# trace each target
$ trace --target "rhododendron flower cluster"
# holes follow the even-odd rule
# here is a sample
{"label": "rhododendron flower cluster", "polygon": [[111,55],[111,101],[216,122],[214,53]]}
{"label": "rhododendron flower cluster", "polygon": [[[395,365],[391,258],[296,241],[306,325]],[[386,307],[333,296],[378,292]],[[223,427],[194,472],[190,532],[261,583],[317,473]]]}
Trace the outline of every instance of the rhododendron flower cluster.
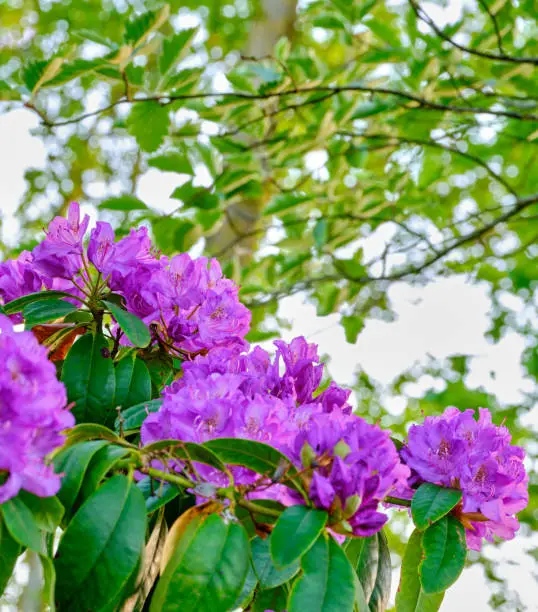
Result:
{"label": "rhododendron flower cluster", "polygon": [[[166,439],[176,439],[199,442],[221,437],[235,437],[265,442],[285,453],[304,474],[311,500],[320,508],[328,510],[342,529],[357,535],[370,535],[378,531],[387,520],[386,515],[377,511],[378,503],[397,486],[403,486],[410,471],[400,463],[398,454],[387,433],[352,414],[347,400],[350,394],[333,383],[324,391],[316,396],[324,368],[319,362],[316,346],[299,337],[288,344],[278,340],[275,360],[259,346],[249,353],[240,353],[227,349],[215,349],[208,355],[183,364],[184,375],[165,390],[163,405],[159,411],[148,416],[142,427],[141,434],[143,444]],[[277,485],[263,488],[263,497],[274,497],[285,503],[297,503],[299,499],[291,497],[288,490]],[[234,468],[235,483],[251,485],[257,478],[253,473],[243,468]],[[219,485],[222,481],[214,471],[207,470],[203,473]]]}
{"label": "rhododendron flower cluster", "polygon": [[41,346],[30,332],[15,332],[9,318],[0,315],[0,489],[0,503],[7,501],[23,489],[42,497],[54,495],[60,489],[60,477],[46,461],[46,456],[64,443],[62,431],[74,425],[74,417],[66,408],[66,394],[64,385],[57,380],[55,367],[47,358],[47,350]]}
{"label": "rhododendron flower cluster", "polygon": [[520,526],[515,515],[528,504],[527,476],[523,462],[524,449],[510,444],[511,437],[507,427],[492,425],[491,414],[487,409],[479,409],[479,418],[475,420],[475,410],[460,411],[456,408],[447,408],[441,416],[426,417],[422,425],[414,425],[410,428],[408,441],[401,451],[402,458],[412,470],[410,485],[414,486],[423,482],[461,489],[463,495],[461,508],[455,509],[466,529],[467,542],[470,548],[480,550],[482,538],[492,541],[495,535],[505,539],[512,539]]}
{"label": "rhododendron flower cluster", "polygon": [[[45,238],[31,253],[25,252],[15,261],[9,261],[0,265],[0,302],[6,303],[16,298],[45,288],[66,291],[91,303],[101,298],[106,299],[111,292],[122,296],[128,311],[136,315],[152,327],[154,339],[173,351],[194,353],[206,351],[216,346],[244,346],[243,339],[250,326],[250,311],[238,301],[238,289],[233,282],[225,278],[217,261],[204,258],[193,259],[186,253],[169,258],[161,255],[154,250],[146,228],[132,229],[128,235],[116,242],[113,229],[108,223],[98,222],[90,234],[87,251],[83,245],[89,223],[89,217],[80,218],[79,204],[72,203],[67,218],[57,217],[50,223]],[[21,315],[15,315],[14,320],[21,321]]]}

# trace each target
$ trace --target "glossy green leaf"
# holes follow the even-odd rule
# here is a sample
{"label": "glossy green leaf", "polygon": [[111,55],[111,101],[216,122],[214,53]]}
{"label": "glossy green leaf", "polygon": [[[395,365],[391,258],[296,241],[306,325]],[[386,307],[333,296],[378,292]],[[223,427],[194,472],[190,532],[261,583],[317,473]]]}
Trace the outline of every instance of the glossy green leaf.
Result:
{"label": "glossy green leaf", "polygon": [[22,551],[22,548],[18,541],[13,538],[7,528],[0,516],[0,593],[3,593],[12,574],[18,557]]}
{"label": "glossy green leaf", "polygon": [[69,402],[74,402],[75,406],[72,411],[78,422],[94,422],[107,425],[114,422],[115,414],[115,409],[113,405],[115,386],[114,371],[108,341],[100,334],[86,334],[74,343],[67,356],[63,366],[61,380],[66,386]]}
{"label": "glossy green leaf", "polygon": [[81,423],[72,428],[68,431],[66,440],[63,446],[59,452],[62,452],[68,448],[82,442],[90,440],[105,440],[111,442],[122,442],[121,438],[115,433],[105,426],[94,423]]}
{"label": "glossy green leaf", "polygon": [[364,597],[368,603],[370,612],[384,610],[390,595],[391,581],[391,563],[390,554],[384,533],[380,532],[374,536],[361,538],[352,538],[344,544],[346,554],[356,572],[363,590]]}
{"label": "glossy green leaf", "polygon": [[423,560],[419,567],[420,581],[424,592],[428,594],[443,592],[456,581],[464,568],[467,552],[465,530],[461,523],[451,516],[445,516],[424,531],[422,540],[423,552]]}
{"label": "glossy green leaf", "polygon": [[42,549],[42,539],[39,526],[31,511],[25,504],[20,497],[16,497],[7,501],[0,505],[0,512],[3,517],[4,525],[14,539],[22,546],[26,547],[35,552],[39,553]]}
{"label": "glossy green leaf", "polygon": [[107,301],[102,301],[109,309],[124,333],[134,346],[144,348],[151,342],[151,334],[146,324],[136,316],[128,312],[113,302]]}
{"label": "glossy green leaf", "polygon": [[10,315],[20,312],[29,305],[40,301],[65,297],[74,297],[70,294],[62,291],[48,290],[50,291],[43,291],[26,295],[11,301],[4,305],[3,307],[4,313]]}
{"label": "glossy green leaf", "polygon": [[249,612],[266,612],[269,610],[276,612],[285,612],[287,609],[288,592],[285,586],[281,586],[274,589],[256,591],[254,598],[249,607]]}
{"label": "glossy green leaf", "polygon": [[180,539],[157,585],[150,607],[150,612],[169,612],[181,609],[182,612],[226,612],[235,602],[241,591],[248,572],[250,555],[248,538],[243,527],[236,523],[226,523],[219,515],[213,514],[204,520],[195,518]]}
{"label": "glossy green leaf", "polygon": [[116,419],[115,425],[116,431],[120,431],[120,423],[125,434],[131,433],[139,430],[144,420],[150,413],[158,411],[162,405],[163,399],[155,399],[132,406],[121,412],[121,416]]}
{"label": "glossy green leaf", "polygon": [[422,533],[416,529],[409,539],[405,551],[400,572],[400,581],[396,597],[396,612],[438,612],[444,597],[444,592],[432,594],[426,594],[421,587],[418,569],[423,557],[422,542]]}
{"label": "glossy green leaf", "polygon": [[31,494],[25,491],[20,491],[19,497],[32,514],[35,522],[40,529],[49,533],[54,533],[61,522],[64,512],[64,507],[56,496],[43,498]]}
{"label": "glossy green leaf", "polygon": [[77,444],[62,451],[54,458],[55,472],[64,474],[61,488],[57,495],[60,501],[69,515],[78,496],[87,469],[94,455],[101,449],[109,444],[108,441],[100,440],[88,441]]}
{"label": "glossy green leaf", "polygon": [[281,453],[269,445],[250,440],[234,438],[220,438],[208,441],[204,445],[217,454],[224,463],[234,465],[240,465],[279,481],[299,491],[304,490],[301,480],[297,475],[297,471],[288,459]]}
{"label": "glossy green leaf", "polygon": [[26,328],[30,328],[36,325],[54,321],[63,317],[77,310],[77,306],[65,301],[57,299],[48,299],[30,303],[23,308],[22,314],[25,320]]}
{"label": "glossy green leaf", "polygon": [[381,531],[376,534],[378,545],[378,559],[376,575],[374,586],[371,594],[368,600],[369,612],[384,612],[387,608],[391,591],[392,570],[390,552],[385,534]]}
{"label": "glossy green leaf", "polygon": [[353,612],[355,603],[354,571],[344,552],[332,537],[322,534],[301,561],[302,574],[295,582],[288,600],[288,612],[303,612],[307,610],[311,612]]}
{"label": "glossy green leaf", "polygon": [[411,508],[413,520],[418,529],[423,530],[450,512],[462,499],[462,492],[459,490],[441,487],[431,483],[423,483],[414,494],[412,499]]}
{"label": "glossy green leaf", "polygon": [[91,496],[109,471],[121,460],[127,457],[130,451],[125,447],[109,444],[99,450],[93,455],[85,473],[78,497],[79,503]]}
{"label": "glossy green leaf", "polygon": [[174,499],[180,494],[180,489],[174,485],[146,477],[138,482],[137,486],[142,493],[145,500],[146,508],[148,515]]}
{"label": "glossy green leaf", "polygon": [[290,565],[302,557],[316,541],[327,523],[328,517],[326,511],[316,510],[299,505],[287,508],[279,518],[273,530],[271,538],[271,555],[276,566],[282,568]]}
{"label": "glossy green leaf", "polygon": [[[241,506],[236,506],[235,513],[237,517],[246,529],[250,539],[256,535],[256,524],[263,523],[261,524],[272,525],[279,519],[277,517],[259,512],[255,512],[246,509]],[[270,499],[256,499],[256,504],[258,507],[267,508],[271,510],[275,510],[279,512],[283,512],[285,508],[280,502]]]}
{"label": "glossy green leaf", "polygon": [[120,360],[115,366],[115,402],[116,408],[120,408],[124,410],[128,408],[151,400],[151,378],[147,367],[143,361],[131,354]]}
{"label": "glossy green leaf", "polygon": [[146,527],[146,512],[143,497],[139,490],[123,475],[116,475],[100,487],[85,503],[75,515],[61,539],[55,561],[57,577],[56,588],[56,599],[60,609],[68,609],[72,612],[103,609],[121,591],[138,564],[144,543]]}
{"label": "glossy green leaf", "polygon": [[285,568],[281,568],[276,567],[271,557],[270,548],[270,538],[262,539],[257,537],[251,542],[252,558],[255,572],[262,589],[271,589],[287,582],[298,573],[300,566],[299,559]]}

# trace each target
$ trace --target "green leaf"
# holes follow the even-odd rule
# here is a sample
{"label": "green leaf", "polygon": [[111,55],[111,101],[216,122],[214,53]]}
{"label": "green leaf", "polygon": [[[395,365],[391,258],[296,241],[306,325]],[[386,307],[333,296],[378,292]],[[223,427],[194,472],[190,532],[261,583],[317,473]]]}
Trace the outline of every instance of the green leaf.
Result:
{"label": "green leaf", "polygon": [[128,455],[130,451],[126,448],[112,444],[109,444],[98,450],[93,456],[86,470],[77,500],[80,503],[92,495],[106,475],[117,463]]}
{"label": "green leaf", "polygon": [[39,526],[36,521],[30,510],[24,503],[20,497],[15,497],[0,505],[0,512],[3,517],[5,526],[13,538],[21,545],[35,552],[40,553],[42,549],[42,540]]}
{"label": "green leaf", "polygon": [[63,62],[62,58],[54,58],[51,60],[40,60],[28,63],[22,70],[22,80],[30,92],[36,93],[41,86],[46,82],[52,80],[58,73]]}
{"label": "green leaf", "polygon": [[328,239],[328,223],[326,219],[322,218],[316,222],[313,231],[313,235],[316,246],[320,249],[325,245]]}
{"label": "green leaf", "polygon": [[161,507],[165,505],[170,501],[174,499],[180,494],[180,490],[174,485],[146,477],[137,483],[137,486],[143,494],[145,501],[147,514],[149,514]]}
{"label": "green leaf", "polygon": [[355,315],[349,316],[342,316],[341,323],[344,328],[346,340],[348,343],[355,344],[358,336],[364,326],[364,320],[362,317]]}
{"label": "green leaf", "polygon": [[264,540],[258,537],[251,542],[253,564],[261,589],[271,589],[287,582],[298,573],[300,566],[299,559],[288,566],[281,569],[277,568],[273,562],[270,551],[270,537]]}
{"label": "green leaf", "polygon": [[370,537],[360,538],[353,538],[345,543],[345,552],[356,572],[363,590],[364,597],[368,603],[370,611],[384,610],[390,594],[391,580],[391,563],[390,554],[384,533],[382,532]]}
{"label": "green leaf", "polygon": [[422,533],[416,529],[412,534],[407,544],[401,567],[400,581],[396,597],[396,612],[438,612],[444,597],[444,592],[433,594],[426,594],[423,590],[420,583],[418,569],[423,556],[422,545]]}
{"label": "green leaf", "polygon": [[120,407],[124,409],[151,401],[151,378],[147,367],[144,362],[131,353],[119,361],[115,367],[115,404],[116,408]]}
{"label": "green leaf", "polygon": [[376,534],[378,545],[378,559],[376,576],[373,590],[369,598],[368,603],[370,612],[383,612],[387,609],[390,596],[391,588],[392,570],[390,553],[385,535],[382,531]]}
{"label": "green leaf", "polygon": [[162,26],[167,20],[169,16],[169,6],[165,5],[158,11],[148,11],[136,16],[129,21],[125,23],[124,41],[136,47],[143,43],[150,34]]}
{"label": "green leaf", "polygon": [[62,451],[80,442],[91,440],[105,440],[118,443],[122,441],[119,436],[108,428],[98,424],[92,423],[82,423],[67,431],[67,438],[61,450]]}
{"label": "green leaf", "polygon": [[429,594],[443,592],[456,581],[464,568],[467,550],[466,546],[465,531],[461,523],[448,514],[424,531],[422,543],[424,554],[423,560],[419,568],[420,582],[425,593]]}
{"label": "green leaf", "polygon": [[1,517],[1,512],[0,514],[0,593],[3,593],[11,577],[18,557],[22,551],[22,547],[11,535]]}
{"label": "green leaf", "polygon": [[277,214],[282,211],[291,209],[304,203],[311,199],[311,196],[301,196],[290,194],[283,194],[275,197],[269,205],[265,209],[263,213],[264,216],[268,216],[273,214]]}
{"label": "green leaf", "polygon": [[109,309],[119,325],[131,343],[135,346],[141,348],[147,347],[151,341],[151,334],[146,324],[141,319],[125,310],[112,302],[108,301],[102,301]]}
{"label": "green leaf", "polygon": [[339,19],[335,16],[327,14],[323,15],[320,15],[314,18],[312,22],[315,27],[323,28],[328,29],[345,29],[345,24]]}
{"label": "green leaf", "polygon": [[59,86],[80,77],[88,74],[105,65],[106,61],[101,58],[90,60],[81,59],[77,58],[71,62],[63,64],[60,70],[56,76],[46,83],[46,86],[51,87]]}
{"label": "green leaf", "polygon": [[273,530],[271,538],[271,555],[276,566],[283,568],[293,563],[304,555],[312,546],[326,525],[329,515],[324,511],[311,509],[300,505],[287,508],[279,518]]}
{"label": "green leaf", "polygon": [[268,590],[261,590],[256,593],[253,601],[248,609],[251,612],[266,612],[269,610],[277,612],[284,612],[287,608],[287,599],[288,593],[285,586],[281,586],[274,589]]}
{"label": "green leaf", "polygon": [[[246,509],[238,505],[235,510],[236,515],[247,531],[250,538],[254,537],[256,534],[256,523],[274,524],[279,518],[262,512],[255,512]],[[256,505],[280,512],[283,512],[285,508],[280,502],[270,499],[256,499]]]}
{"label": "green leaf", "polygon": [[355,597],[354,576],[353,569],[344,552],[332,537],[322,533],[301,561],[302,574],[294,584],[288,600],[288,612],[350,612],[354,611]]}
{"label": "green leaf", "polygon": [[24,317],[26,328],[29,329],[35,325],[54,321],[63,317],[77,310],[77,306],[65,301],[56,299],[48,299],[30,303],[23,308],[22,315]]}
{"label": "green leaf", "polygon": [[72,294],[60,291],[51,290],[49,291],[43,291],[26,295],[11,301],[4,305],[3,308],[6,315],[14,314],[22,311],[27,305],[43,300],[47,300],[50,298],[55,298],[68,297],[73,298]]}
{"label": "green leaf", "polygon": [[148,206],[142,201],[133,195],[126,194],[124,195],[107,198],[100,202],[99,208],[108,210],[126,212],[142,210],[147,210]]}
{"label": "green leaf", "polygon": [[194,173],[191,163],[186,155],[179,153],[168,153],[154,157],[148,160],[148,166],[156,168],[163,171],[184,174],[193,175]]}
{"label": "green leaf", "polygon": [[59,499],[66,511],[66,515],[70,515],[73,506],[78,496],[83,480],[84,476],[93,456],[101,449],[107,445],[107,441],[99,440],[80,443],[61,451],[54,459],[55,471],[64,474],[61,488],[57,495]]}
{"label": "green leaf", "polygon": [[141,492],[123,475],[116,475],[100,487],[78,511],[62,536],[55,561],[57,577],[56,598],[59,608],[73,611],[100,610],[117,597],[139,562],[144,544],[146,525],[146,510]]}
{"label": "green leaf", "polygon": [[97,44],[105,46],[112,50],[117,49],[117,45],[109,39],[103,36],[97,32],[93,30],[87,29],[80,29],[74,32],[74,36],[75,36],[83,40],[88,40]]}
{"label": "green leaf", "polygon": [[[243,609],[247,609],[248,604],[250,603],[254,595],[254,592],[258,583],[258,579],[251,563],[249,563],[248,572],[241,591],[235,602],[231,608],[232,610]],[[264,608],[264,610],[268,608]]]}
{"label": "green leaf", "polygon": [[163,399],[155,399],[132,406],[121,412],[121,416],[116,419],[115,425],[116,431],[120,432],[120,424],[123,428],[124,436],[139,430],[143,422],[150,413],[158,411],[162,404]]}
{"label": "green leaf", "polygon": [[127,125],[129,133],[135,138],[142,150],[149,152],[155,152],[163,142],[168,132],[170,122],[169,111],[168,107],[162,105],[155,101],[148,102],[140,102],[134,105],[127,119]]}
{"label": "green leaf", "polygon": [[180,187],[176,188],[170,197],[174,199],[178,199],[182,201],[185,207],[191,207],[203,210],[211,210],[217,208],[219,204],[219,199],[217,195],[210,192],[207,188],[201,187],[195,187],[189,182]]}
{"label": "green leaf", "polygon": [[413,520],[416,526],[419,530],[423,530],[450,512],[462,499],[462,492],[459,490],[441,487],[431,483],[423,483],[417,490],[412,498],[411,509]]}
{"label": "green leaf", "polygon": [[75,406],[72,410],[77,422],[94,422],[102,424],[107,424],[114,421],[115,410],[113,405],[115,388],[115,381],[113,363],[110,357],[108,340],[101,334],[86,334],[75,342],[67,355],[62,370],[61,380],[66,386],[69,402],[74,402]]}
{"label": "green leaf", "polygon": [[162,76],[161,81],[166,86],[165,78],[170,74],[177,65],[186,55],[196,35],[198,28],[190,28],[179,31],[176,35],[163,40],[162,51],[159,57],[159,69]]}
{"label": "green leaf", "polygon": [[304,492],[304,488],[295,468],[287,457],[272,447],[263,443],[250,440],[234,438],[219,438],[207,442],[203,445],[216,453],[225,464],[240,465],[279,481],[285,481],[286,485],[300,492]]}
{"label": "green leaf", "polygon": [[204,519],[199,517],[190,522],[177,544],[158,583],[151,602],[150,612],[169,612],[179,609],[183,612],[216,612],[229,610],[241,592],[249,568],[249,544],[246,532],[242,526],[236,523],[226,523],[218,514],[212,514]]}
{"label": "green leaf", "polygon": [[36,523],[41,530],[51,533],[54,533],[61,522],[64,512],[64,507],[56,496],[44,498],[35,496],[25,491],[21,491],[18,496],[31,512]]}

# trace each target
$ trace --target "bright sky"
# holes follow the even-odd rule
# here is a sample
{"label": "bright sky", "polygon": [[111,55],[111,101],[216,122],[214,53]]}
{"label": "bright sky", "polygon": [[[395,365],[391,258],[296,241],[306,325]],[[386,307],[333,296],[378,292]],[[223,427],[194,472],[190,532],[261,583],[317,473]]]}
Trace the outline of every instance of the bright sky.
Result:
{"label": "bright sky", "polygon": [[[313,307],[303,302],[301,296],[290,297],[282,301],[281,314],[292,321],[292,330],[283,332],[285,340],[301,334],[318,344],[321,352],[331,356],[330,374],[341,384],[352,383],[354,370],[359,367],[384,385],[417,361],[424,361],[428,354],[438,358],[461,353],[474,355],[468,382],[471,386],[483,385],[503,402],[517,402],[522,390],[528,389],[530,383],[522,377],[519,359],[523,347],[523,339],[515,334],[509,335],[493,347],[484,337],[490,303],[484,289],[467,284],[463,278],[451,278],[434,283],[424,288],[414,288],[402,282],[392,288],[390,297],[398,317],[395,322],[369,321],[355,345],[348,344],[338,323],[339,315],[318,318]],[[5,222],[4,235],[16,236],[17,225],[11,216],[17,206],[25,187],[23,175],[26,168],[44,166],[45,150],[40,140],[29,133],[37,124],[36,117],[23,109],[0,117],[0,184],[2,188],[1,212]],[[531,560],[521,552],[538,544],[538,538],[520,538],[499,548],[487,547],[487,556],[499,563],[499,573],[509,578],[509,588],[517,593],[528,610],[538,610],[538,593]],[[467,569],[455,586],[448,591],[443,608],[447,612],[486,611],[490,609],[487,603],[490,595],[481,568]],[[151,170],[141,180],[138,195],[154,209],[167,210],[172,205],[169,195],[179,182],[172,174]],[[366,245],[366,249],[379,250],[380,244],[374,240]],[[522,565],[512,565],[515,560]]]}

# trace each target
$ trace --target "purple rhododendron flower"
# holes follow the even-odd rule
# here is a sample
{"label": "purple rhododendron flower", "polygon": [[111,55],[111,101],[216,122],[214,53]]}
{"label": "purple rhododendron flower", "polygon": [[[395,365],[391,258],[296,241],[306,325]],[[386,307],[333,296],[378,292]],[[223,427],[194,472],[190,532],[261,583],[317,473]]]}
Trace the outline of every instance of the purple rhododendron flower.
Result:
{"label": "purple rhododendron flower", "polygon": [[528,504],[527,476],[523,462],[525,453],[522,448],[510,444],[511,437],[506,427],[493,425],[488,409],[479,409],[479,418],[475,419],[475,411],[471,409],[461,411],[456,408],[447,408],[441,416],[426,417],[422,425],[413,425],[410,429],[407,443],[400,452],[404,461],[412,470],[411,484],[415,486],[423,482],[431,482],[438,485],[461,489],[463,495],[461,508],[457,509],[460,519],[466,528],[467,542],[470,548],[480,550],[482,539],[493,541],[494,535],[506,539],[512,539],[520,526],[515,515]]}
{"label": "purple rhododendron flower", "polygon": [[33,265],[40,273],[51,278],[56,277],[70,280],[77,276],[83,265],[83,240],[90,220],[87,215],[80,222],[80,209],[78,203],[72,202],[68,211],[68,218],[56,217],[50,224],[44,240],[33,249]]}
{"label": "purple rhododendron flower", "polygon": [[60,477],[46,460],[46,456],[63,444],[64,438],[61,432],[75,424],[72,414],[66,408],[66,394],[64,385],[57,380],[55,367],[47,358],[47,349],[41,346],[30,332],[15,333],[8,317],[0,316],[0,353],[2,357],[0,368],[0,475],[7,477],[0,486],[0,503],[5,502],[23,489],[41,497],[53,496],[60,489]]}
{"label": "purple rhododendron flower", "polygon": [[[0,304],[5,304],[22,296],[40,291],[43,286],[43,280],[40,274],[34,269],[32,254],[24,250],[16,260],[10,260],[6,262],[0,263]],[[22,315],[19,313],[10,317],[14,322],[18,323],[22,322]]]}
{"label": "purple rhododendron flower", "polygon": [[[379,504],[393,489],[405,485],[410,469],[401,464],[397,451],[387,433],[350,413],[349,393],[332,383],[326,391],[316,396],[324,367],[318,363],[317,349],[300,336],[289,343],[276,341],[277,353],[274,359],[259,346],[247,354],[229,346],[213,349],[210,353],[183,364],[183,376],[165,390],[163,405],[159,411],[148,416],[142,426],[141,437],[144,444],[166,439],[201,442],[220,437],[233,437],[261,441],[269,444],[286,454],[299,469],[304,469],[302,456],[306,444],[315,462],[309,471],[309,496],[316,506],[337,514],[346,522],[339,532],[370,536],[381,529],[388,517],[377,509]],[[285,504],[301,502],[282,484],[263,483],[262,491],[249,493],[251,497],[261,496],[277,499]],[[236,484],[252,485],[259,476],[244,468],[232,468]],[[220,473],[203,468],[199,473],[218,486],[226,484]]]}
{"label": "purple rhododendron flower", "polygon": [[[84,239],[89,223],[88,215],[81,220],[79,204],[71,203],[67,218],[57,217],[50,223],[43,241],[31,253],[22,253],[19,259],[0,264],[0,304],[44,288],[67,292],[81,299],[91,296],[106,299],[111,292],[121,295],[127,310],[152,326],[153,341],[167,347],[174,356],[184,358],[206,353],[217,347],[228,347],[237,352],[248,348],[244,338],[250,327],[250,311],[239,302],[237,285],[225,278],[217,261],[202,257],[194,259],[185,253],[169,258],[155,251],[146,227],[131,229],[129,234],[116,242],[113,228],[108,223],[98,222],[90,234],[87,249],[84,248]],[[12,317],[14,321],[21,322],[23,317],[19,314]],[[129,341],[122,335],[119,343],[128,345]]]}

